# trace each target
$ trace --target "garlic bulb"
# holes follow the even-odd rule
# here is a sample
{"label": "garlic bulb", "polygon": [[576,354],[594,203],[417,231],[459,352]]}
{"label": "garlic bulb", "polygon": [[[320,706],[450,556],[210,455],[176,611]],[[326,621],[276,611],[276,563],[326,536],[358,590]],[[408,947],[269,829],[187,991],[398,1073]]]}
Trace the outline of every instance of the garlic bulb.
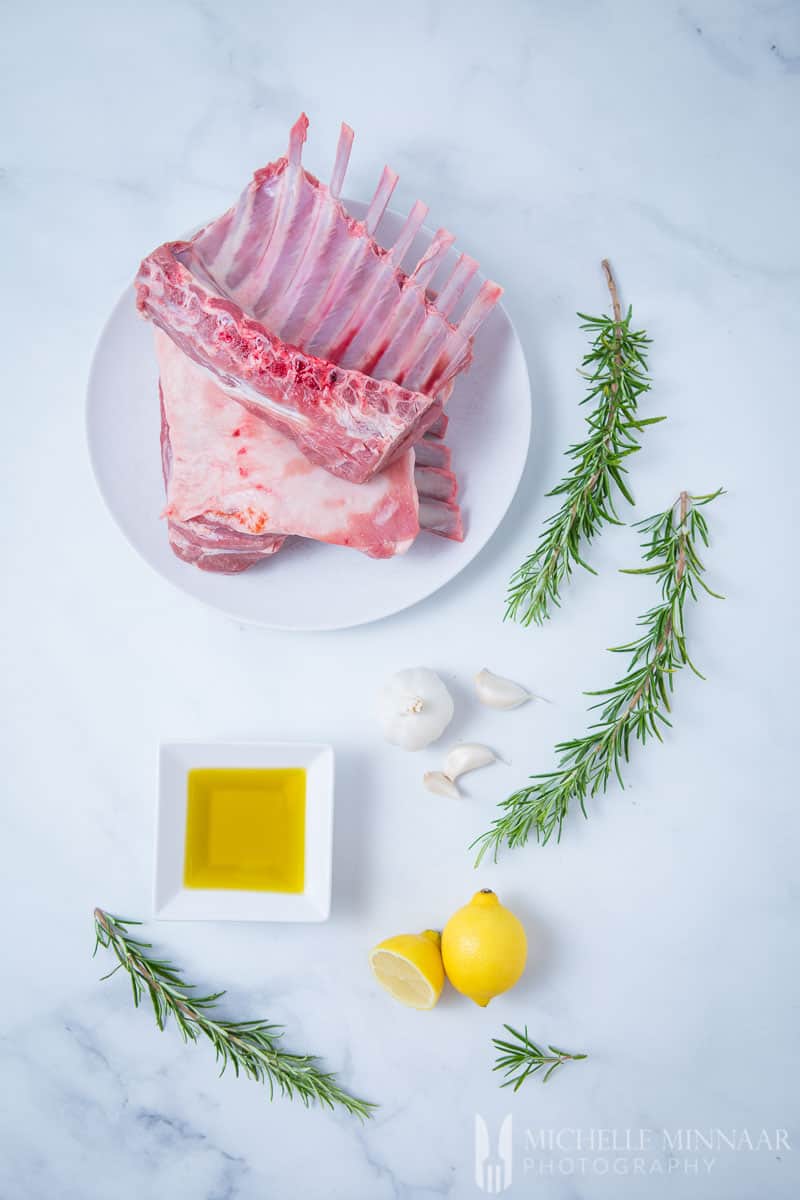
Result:
{"label": "garlic bulb", "polygon": [[478,697],[481,703],[493,708],[505,710],[515,708],[531,699],[531,695],[520,685],[509,679],[498,676],[484,667],[475,677],[475,684]]}
{"label": "garlic bulb", "polygon": [[484,745],[472,743],[463,743],[452,748],[448,753],[445,764],[445,775],[451,780],[455,780],[463,774],[490,764],[496,761],[496,756],[490,748]]}
{"label": "garlic bulb", "polygon": [[430,791],[436,794],[456,799],[460,798],[460,792],[455,782],[445,774],[439,771],[428,771],[423,776],[423,784]]}
{"label": "garlic bulb", "polygon": [[435,672],[425,667],[399,671],[387,681],[378,698],[378,712],[386,739],[393,744],[412,751],[422,749],[440,737],[452,719],[454,708],[452,697],[443,682]]}

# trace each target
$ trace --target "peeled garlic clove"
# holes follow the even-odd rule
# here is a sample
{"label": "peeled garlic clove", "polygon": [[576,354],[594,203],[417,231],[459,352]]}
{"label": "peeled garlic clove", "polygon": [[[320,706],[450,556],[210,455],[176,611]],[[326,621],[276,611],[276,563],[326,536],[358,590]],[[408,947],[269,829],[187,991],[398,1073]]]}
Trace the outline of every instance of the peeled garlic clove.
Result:
{"label": "peeled garlic clove", "polygon": [[476,675],[475,680],[477,694],[481,703],[493,708],[505,710],[512,709],[532,699],[530,693],[519,684],[509,679],[499,676],[485,668]]}
{"label": "peeled garlic clove", "polygon": [[441,771],[429,771],[424,774],[423,779],[423,784],[427,789],[435,794],[444,796],[455,799],[460,798],[460,792],[454,781]]}
{"label": "peeled garlic clove", "polygon": [[450,780],[455,780],[463,774],[490,764],[496,761],[496,756],[490,748],[484,745],[472,743],[456,745],[448,753],[445,764],[445,774]]}

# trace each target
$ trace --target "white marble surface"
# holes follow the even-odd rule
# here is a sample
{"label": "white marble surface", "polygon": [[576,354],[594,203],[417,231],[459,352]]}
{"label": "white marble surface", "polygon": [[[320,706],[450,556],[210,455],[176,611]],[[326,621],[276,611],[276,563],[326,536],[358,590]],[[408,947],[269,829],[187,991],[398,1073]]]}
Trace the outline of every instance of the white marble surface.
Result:
{"label": "white marble surface", "polygon": [[[514,1194],[561,1200],[631,1197],[789,1198],[800,1190],[797,1009],[796,568],[789,558],[797,496],[798,111],[800,22],[794,2],[330,4],[58,3],[5,6],[2,37],[4,294],[3,551],[3,804],[0,1195],[6,1200],[345,1198],[351,1200],[474,1196],[473,1115],[514,1114]],[[422,196],[507,290],[507,303],[526,345],[535,393],[535,445],[522,491],[501,531],[465,574],[432,600],[388,622],[339,634],[295,637],[241,628],[191,603],[142,566],[104,511],[89,473],[82,414],[87,367],[102,322],[146,250],[225,206],[254,168],[282,149],[288,126],[303,106],[313,120],[308,165],[325,172],[340,119],[358,131],[350,187],[366,189],[385,159],[401,173],[400,200]],[[503,584],[537,534],[563,445],[580,433],[577,310],[605,304],[598,259],[611,255],[625,295],[654,338],[652,411],[669,413],[633,469],[639,516],[662,507],[680,487],[730,489],[713,513],[710,578],[729,598],[693,612],[690,633],[709,681],[678,680],[674,734],[631,764],[629,790],[593,802],[589,823],[571,822],[561,845],[515,852],[475,874],[465,848],[508,787],[549,764],[552,741],[584,725],[581,688],[604,683],[614,666],[603,648],[626,637],[648,587],[614,573],[638,557],[632,530],[610,531],[593,554],[602,576],[578,578],[558,619],[539,632],[501,623]],[[317,1050],[350,1088],[382,1104],[371,1124],[266,1099],[253,1084],[216,1076],[212,1058],[132,1009],[123,979],[97,982],[103,964],[90,960],[92,905],[145,916],[150,905],[155,747],[166,736],[330,739],[339,751],[334,907],[329,924],[307,927],[157,926],[151,934],[198,981],[230,986],[230,1011],[285,1021],[289,1046]],[[430,1015],[397,1008],[370,982],[365,951],[385,934],[438,923],[479,885],[492,885],[524,917],[536,950],[523,984],[483,1012],[449,993]],[[459,695],[455,735],[492,740],[511,762],[477,778],[460,806],[428,797],[417,784],[423,763],[381,747],[371,717],[371,695],[387,671],[417,662],[437,666]],[[506,1020],[592,1058],[512,1097],[492,1078],[490,1038]],[[525,1129],[654,1131],[645,1177],[633,1174],[633,1152],[557,1153],[552,1177],[526,1163]],[[466,701],[468,676],[482,664],[520,677],[554,702],[508,715],[481,715]],[[771,1149],[668,1154],[659,1130],[770,1130]],[[791,1148],[774,1148],[774,1129],[787,1129]]]}

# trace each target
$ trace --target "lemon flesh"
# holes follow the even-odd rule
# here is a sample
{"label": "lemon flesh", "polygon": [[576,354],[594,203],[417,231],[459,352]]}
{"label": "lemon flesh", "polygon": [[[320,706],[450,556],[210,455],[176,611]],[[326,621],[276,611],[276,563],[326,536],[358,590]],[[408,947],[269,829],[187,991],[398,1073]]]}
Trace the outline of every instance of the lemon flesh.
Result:
{"label": "lemon flesh", "polygon": [[398,935],[379,944],[370,952],[370,966],[378,982],[396,999],[407,1006],[422,1010],[430,1010],[438,1002],[444,982],[444,973],[439,945],[439,934],[434,931],[427,931],[421,934]]}
{"label": "lemon flesh", "polygon": [[527,940],[523,926],[513,913],[502,905],[493,891],[485,889],[474,895],[471,901],[451,917],[442,932],[442,956],[447,977],[456,989],[482,1007],[487,1006],[491,999],[514,986],[524,971],[527,957]]}

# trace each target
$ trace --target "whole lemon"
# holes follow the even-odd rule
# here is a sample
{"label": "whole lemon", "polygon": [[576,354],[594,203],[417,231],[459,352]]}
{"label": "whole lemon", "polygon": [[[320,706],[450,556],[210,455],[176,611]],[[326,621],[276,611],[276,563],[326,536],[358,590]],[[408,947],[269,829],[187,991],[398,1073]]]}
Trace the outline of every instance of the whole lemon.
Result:
{"label": "whole lemon", "polygon": [[441,951],[446,974],[453,986],[484,1008],[491,999],[514,986],[523,973],[527,955],[527,941],[525,931],[517,917],[501,904],[496,894],[490,889],[483,889],[474,895],[469,903],[457,911],[446,924],[442,934]]}

